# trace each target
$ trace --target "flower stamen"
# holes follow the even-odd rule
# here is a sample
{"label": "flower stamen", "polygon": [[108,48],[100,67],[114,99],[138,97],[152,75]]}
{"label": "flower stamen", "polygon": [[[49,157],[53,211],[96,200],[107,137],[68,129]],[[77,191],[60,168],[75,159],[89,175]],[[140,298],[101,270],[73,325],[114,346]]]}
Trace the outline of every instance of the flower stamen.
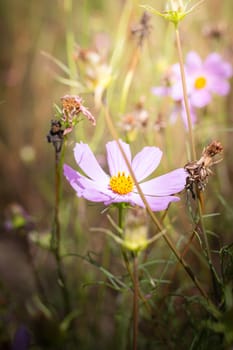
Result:
{"label": "flower stamen", "polygon": [[117,172],[119,173],[115,176],[113,176],[111,177],[109,185],[112,191],[121,195],[123,195],[129,193],[133,190],[134,183],[132,178],[130,175],[126,176],[124,172]]}
{"label": "flower stamen", "polygon": [[201,76],[197,78],[196,79],[194,85],[196,89],[202,89],[206,86],[207,82],[205,77]]}

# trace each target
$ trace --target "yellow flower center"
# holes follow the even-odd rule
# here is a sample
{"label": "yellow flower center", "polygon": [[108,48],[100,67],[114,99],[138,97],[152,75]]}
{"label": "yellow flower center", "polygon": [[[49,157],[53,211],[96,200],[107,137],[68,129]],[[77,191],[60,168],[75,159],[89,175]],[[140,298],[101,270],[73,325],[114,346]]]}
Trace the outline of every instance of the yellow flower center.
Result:
{"label": "yellow flower center", "polygon": [[113,176],[111,177],[109,185],[113,192],[123,195],[131,192],[133,188],[134,184],[132,177],[130,175],[126,176],[124,172],[118,172],[117,176]]}
{"label": "yellow flower center", "polygon": [[196,89],[203,89],[206,85],[207,82],[205,77],[199,76],[201,77],[196,78],[195,83],[195,85],[194,83]]}

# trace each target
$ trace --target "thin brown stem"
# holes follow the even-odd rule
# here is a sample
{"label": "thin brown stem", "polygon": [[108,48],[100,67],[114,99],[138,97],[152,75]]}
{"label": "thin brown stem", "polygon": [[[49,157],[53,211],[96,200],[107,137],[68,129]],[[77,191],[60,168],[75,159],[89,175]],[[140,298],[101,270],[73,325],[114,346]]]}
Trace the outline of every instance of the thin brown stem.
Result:
{"label": "thin brown stem", "polygon": [[[144,204],[146,209],[152,220],[161,233],[162,229],[163,231],[163,226],[152,211],[139,185],[131,166],[119,140],[117,133],[115,129],[107,107],[108,106],[104,105],[105,115],[106,122],[111,133],[116,142],[123,157],[127,165],[130,174],[133,180],[139,194]],[[189,276],[192,280],[203,297],[205,297],[208,302],[210,302],[209,298],[207,294],[200,284],[196,277],[189,266],[185,261],[180,255],[173,243],[167,235],[163,235],[163,237],[170,248]]]}
{"label": "thin brown stem", "polygon": [[176,26],[175,34],[176,32],[176,39],[178,54],[181,76],[183,91],[184,102],[188,123],[189,138],[191,151],[192,156],[192,160],[196,160],[196,154],[194,138],[191,116],[188,98],[187,88],[186,79],[185,75],[183,58],[179,30]]}
{"label": "thin brown stem", "polygon": [[54,218],[52,234],[51,241],[51,246],[54,257],[56,261],[57,274],[58,278],[58,284],[60,287],[64,305],[64,313],[67,314],[70,312],[70,306],[69,293],[67,288],[66,281],[61,261],[60,250],[61,239],[60,228],[60,221],[59,217],[60,201],[61,179],[61,162],[60,158],[61,154],[60,150],[58,151],[55,146],[55,198]]}
{"label": "thin brown stem", "polygon": [[[183,91],[183,95],[186,113],[188,122],[189,137],[192,159],[192,160],[196,160],[197,159],[195,147],[194,137],[191,118],[189,103],[188,98],[186,79],[184,66],[182,50],[180,36],[178,27],[177,25],[175,31],[176,35],[176,39],[180,68],[181,76]],[[199,221],[197,225],[202,233],[204,238],[205,247],[208,260],[209,263],[211,268],[211,273],[213,276],[212,269],[213,271],[211,255],[208,238],[204,227],[203,219],[204,205],[204,201],[202,193],[200,191],[196,185],[196,190],[198,199],[198,203]]]}
{"label": "thin brown stem", "polygon": [[55,236],[55,242],[54,247],[59,253],[60,251],[60,225],[59,216],[60,196],[60,188],[61,178],[60,169],[59,154],[55,149],[55,200],[54,219],[54,224],[55,228],[54,232]]}

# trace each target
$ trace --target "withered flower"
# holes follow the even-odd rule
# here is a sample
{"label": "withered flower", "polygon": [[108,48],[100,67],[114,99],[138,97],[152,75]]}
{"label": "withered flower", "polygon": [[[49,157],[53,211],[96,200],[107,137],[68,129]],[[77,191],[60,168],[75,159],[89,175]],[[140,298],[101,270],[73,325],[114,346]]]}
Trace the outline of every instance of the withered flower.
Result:
{"label": "withered flower", "polygon": [[159,113],[156,120],[155,119],[154,125],[154,129],[159,132],[163,131],[166,127],[166,123],[162,114],[160,113]]}
{"label": "withered flower", "polygon": [[217,164],[221,160],[214,161],[214,157],[219,154],[223,152],[223,147],[221,143],[217,141],[212,141],[208,146],[203,149],[202,155],[200,159],[196,161],[188,162],[184,167],[188,174],[188,176],[186,179],[186,189],[191,191],[193,199],[195,199],[194,186],[196,186],[199,191],[204,191],[207,183],[209,175],[213,174],[210,168],[215,164]]}
{"label": "withered flower", "polygon": [[97,50],[91,49],[83,49],[78,47],[75,56],[75,58],[79,66],[80,71],[83,73],[84,82],[89,91],[94,92],[94,97],[96,109],[100,107],[102,103],[102,99],[104,92],[108,86],[111,82],[113,77],[112,74],[112,69],[110,65],[106,62],[106,58],[101,55]]}
{"label": "withered flower", "polygon": [[210,39],[215,39],[220,40],[226,33],[227,27],[225,23],[217,23],[212,25],[210,24],[205,25],[202,31],[202,34],[206,37]]}
{"label": "withered flower", "polygon": [[51,120],[51,126],[48,134],[47,135],[47,140],[48,142],[53,144],[54,147],[57,154],[61,152],[63,142],[64,130],[62,129],[62,125],[60,121],[58,120]]}
{"label": "withered flower", "polygon": [[119,124],[122,130],[128,132],[136,131],[140,129],[144,129],[146,128],[148,124],[149,114],[147,110],[145,109],[144,104],[144,97],[141,97],[139,101],[137,102],[133,111],[126,114],[122,116],[121,122]]}
{"label": "withered flower", "polygon": [[148,37],[152,28],[151,24],[149,22],[151,17],[149,13],[145,11],[144,11],[141,17],[140,22],[136,25],[132,27],[131,32],[134,36],[138,38],[138,45],[141,46],[143,45],[144,39]]}
{"label": "withered flower", "polygon": [[78,120],[79,113],[81,113],[88,118],[88,119],[95,127],[96,123],[96,122],[95,118],[87,108],[83,106],[81,97],[74,95],[66,95],[62,97],[61,96],[62,110],[62,116],[61,120],[65,127],[64,134],[65,135],[72,131],[73,127],[77,124]]}

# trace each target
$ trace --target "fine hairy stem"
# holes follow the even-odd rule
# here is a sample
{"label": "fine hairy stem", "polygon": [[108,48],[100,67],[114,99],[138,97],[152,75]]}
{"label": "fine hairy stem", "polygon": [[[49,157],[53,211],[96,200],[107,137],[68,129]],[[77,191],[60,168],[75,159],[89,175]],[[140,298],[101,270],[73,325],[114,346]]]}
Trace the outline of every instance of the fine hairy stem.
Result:
{"label": "fine hairy stem", "polygon": [[[122,204],[120,203],[118,207],[118,224],[119,228],[123,230],[124,224],[124,214]],[[125,265],[130,277],[133,278],[131,268],[130,270],[130,265],[128,257],[123,247],[121,250],[123,258]]]}
{"label": "fine hairy stem", "polygon": [[[138,258],[136,253],[133,253],[133,274],[130,268],[130,265],[128,257],[124,249],[122,249],[122,253],[126,268],[132,280],[133,284],[133,350],[137,350],[137,346],[138,324],[138,303],[139,295],[141,298],[141,294],[139,289],[138,270]],[[124,223],[124,212],[123,214],[124,209],[121,203],[119,204],[118,217],[118,224],[121,229],[123,229]]]}
{"label": "fine hairy stem", "polygon": [[133,258],[133,289],[134,293],[133,298],[133,350],[136,350],[137,348],[138,328],[138,320],[139,316],[138,311],[139,311],[138,306],[139,288],[138,273],[138,258],[136,254],[135,254]]}
{"label": "fine hairy stem", "polygon": [[58,279],[58,283],[60,287],[62,295],[64,306],[64,311],[67,315],[70,311],[70,303],[68,290],[66,284],[66,282],[62,267],[60,251],[61,240],[60,227],[59,213],[60,201],[61,177],[60,153],[55,147],[55,200],[54,217],[52,233],[51,242],[51,248],[55,258],[56,262],[57,273]]}

